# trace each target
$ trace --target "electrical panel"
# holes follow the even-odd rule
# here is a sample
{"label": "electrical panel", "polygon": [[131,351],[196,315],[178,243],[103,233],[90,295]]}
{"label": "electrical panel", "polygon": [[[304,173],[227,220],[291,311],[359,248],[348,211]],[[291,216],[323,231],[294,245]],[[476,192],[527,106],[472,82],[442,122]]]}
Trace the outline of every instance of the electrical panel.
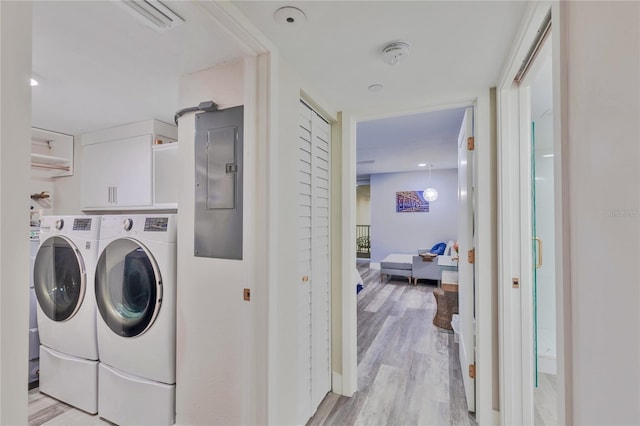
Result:
{"label": "electrical panel", "polygon": [[204,257],[242,260],[243,227],[243,106],[196,114],[195,159],[195,203],[194,256]]}

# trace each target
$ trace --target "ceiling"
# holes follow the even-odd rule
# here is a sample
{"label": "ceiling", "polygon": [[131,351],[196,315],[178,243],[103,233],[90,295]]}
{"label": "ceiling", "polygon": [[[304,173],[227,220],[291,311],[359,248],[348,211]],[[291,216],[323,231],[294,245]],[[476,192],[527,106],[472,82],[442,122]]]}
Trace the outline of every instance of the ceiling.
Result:
{"label": "ceiling", "polygon": [[[496,84],[527,3],[518,1],[293,1],[237,1],[233,3],[279,48],[280,53],[333,109],[365,113],[410,105],[426,105],[437,99],[455,98],[459,94],[477,93]],[[184,105],[178,105],[179,76],[241,58],[243,54],[225,32],[211,24],[200,2],[164,1],[187,22],[165,33],[158,33],[148,28],[115,1],[42,1],[33,3],[33,71],[40,84],[32,90],[33,126],[70,134],[76,134],[151,118],[171,122],[175,111]],[[362,122],[358,127],[358,161],[376,160],[358,167],[358,174],[419,169],[416,163],[425,162],[437,168],[455,167],[457,133],[460,127],[461,109]],[[399,40],[411,43],[411,51],[406,60],[394,67],[383,63],[379,53],[387,43]],[[275,10],[286,5],[293,5],[305,11],[307,22],[294,28],[279,26],[273,18]],[[370,84],[382,84],[384,89],[374,94],[367,89]]]}
{"label": "ceiling", "polygon": [[153,118],[172,123],[174,113],[180,108],[178,101],[179,76],[242,57],[241,53],[227,37],[226,33],[215,28],[197,4],[185,2],[165,2],[185,20],[184,24],[164,33],[154,32],[116,1],[33,1],[33,41],[32,68],[39,83],[32,91],[33,126],[73,135],[127,123]]}
{"label": "ceiling", "polygon": [[357,126],[357,174],[359,178],[365,177],[372,174],[393,172],[427,170],[427,167],[419,167],[420,163],[433,166],[433,169],[457,168],[457,143],[465,108],[457,108],[426,113],[407,115],[398,117],[359,122]]}
{"label": "ceiling", "polygon": [[[478,93],[496,85],[527,5],[523,1],[241,1],[233,3],[280,49],[281,56],[336,110],[355,111],[364,115],[369,111],[389,110],[389,116],[398,114],[388,109],[429,105],[435,99],[455,102],[459,96]],[[418,163],[432,164],[434,169],[457,167],[457,140],[464,109],[456,109],[359,123],[357,130],[357,176],[379,173],[419,170]],[[392,41],[405,41],[411,45],[410,54],[399,64],[391,67],[382,61],[380,53],[383,47]],[[295,6],[306,14],[306,22],[288,26],[276,23],[274,12],[282,6]],[[384,88],[378,92],[370,92],[368,86],[380,83]]]}

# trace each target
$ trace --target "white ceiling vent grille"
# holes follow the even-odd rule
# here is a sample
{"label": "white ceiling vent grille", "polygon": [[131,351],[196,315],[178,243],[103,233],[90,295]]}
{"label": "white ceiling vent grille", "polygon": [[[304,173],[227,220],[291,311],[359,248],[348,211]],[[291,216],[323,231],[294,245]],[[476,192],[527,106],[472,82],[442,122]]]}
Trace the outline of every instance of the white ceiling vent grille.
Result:
{"label": "white ceiling vent grille", "polygon": [[185,22],[176,12],[175,12],[158,0],[123,0],[117,3],[148,27],[157,32],[165,32]]}

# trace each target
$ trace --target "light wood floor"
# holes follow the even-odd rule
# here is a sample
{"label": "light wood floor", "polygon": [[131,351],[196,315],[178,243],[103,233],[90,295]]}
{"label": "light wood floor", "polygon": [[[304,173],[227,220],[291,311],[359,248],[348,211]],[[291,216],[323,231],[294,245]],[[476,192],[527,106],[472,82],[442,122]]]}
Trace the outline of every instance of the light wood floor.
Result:
{"label": "light wood floor", "polygon": [[367,264],[359,262],[358,267],[365,284],[364,289],[358,295],[358,391],[350,398],[329,393],[307,425],[476,425],[475,420],[467,409],[459,361],[457,356],[458,350],[453,335],[442,331],[431,323],[436,307],[432,292],[437,287],[422,280],[418,286],[409,285],[404,277],[395,277],[385,282],[380,282],[379,270],[369,269]]}
{"label": "light wood floor", "polygon": [[98,415],[91,415],[54,399],[46,395],[39,392],[39,388],[35,388],[29,391],[28,400],[28,425],[31,426],[82,426],[105,425],[111,425],[111,423],[99,418]]}
{"label": "light wood floor", "polygon": [[[421,280],[418,286],[409,285],[405,278],[400,277],[380,282],[379,270],[371,269],[365,263],[357,265],[366,285],[358,295],[358,392],[351,398],[329,393],[308,425],[476,425],[475,420],[467,410],[460,367],[457,355],[458,349],[452,334],[440,330],[431,323],[435,311],[435,300],[432,293],[436,286]],[[110,425],[96,415],[90,415],[40,393],[37,388],[29,391],[29,426],[78,425]]]}

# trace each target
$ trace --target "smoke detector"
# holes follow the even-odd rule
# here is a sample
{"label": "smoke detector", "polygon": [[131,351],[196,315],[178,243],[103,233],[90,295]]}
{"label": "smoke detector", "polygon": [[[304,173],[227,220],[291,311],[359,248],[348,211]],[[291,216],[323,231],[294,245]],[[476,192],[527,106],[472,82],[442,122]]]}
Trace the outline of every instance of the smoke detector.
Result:
{"label": "smoke detector", "polygon": [[294,28],[303,25],[306,21],[306,16],[303,11],[295,7],[290,6],[286,6],[280,8],[275,11],[274,16],[275,21],[281,26],[285,27]]}
{"label": "smoke detector", "polygon": [[391,43],[384,47],[381,52],[382,59],[386,64],[394,66],[399,63],[403,60],[409,55],[410,49],[410,44],[405,42],[400,41]]}

